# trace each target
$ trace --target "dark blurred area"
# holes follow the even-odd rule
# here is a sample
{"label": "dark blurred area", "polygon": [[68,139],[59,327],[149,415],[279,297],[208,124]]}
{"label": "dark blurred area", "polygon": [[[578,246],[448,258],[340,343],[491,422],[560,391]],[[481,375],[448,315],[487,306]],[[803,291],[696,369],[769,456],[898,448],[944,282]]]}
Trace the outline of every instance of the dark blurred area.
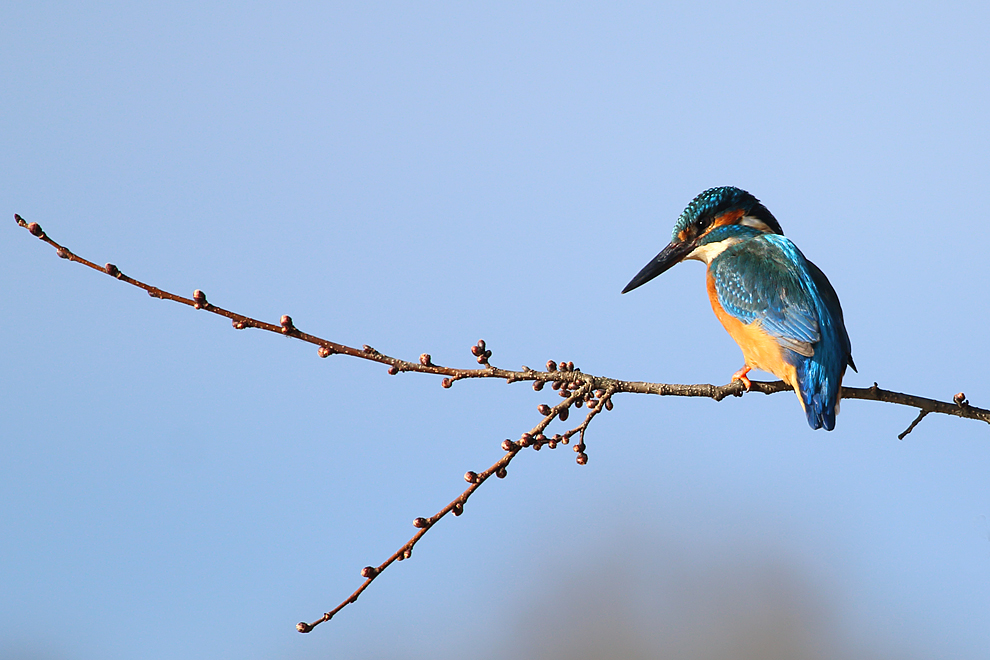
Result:
{"label": "dark blurred area", "polygon": [[572,570],[549,576],[529,604],[522,607],[502,646],[486,657],[581,660],[587,658],[704,660],[722,658],[745,660],[890,660],[940,656],[930,650],[898,648],[895,637],[879,630],[864,635],[849,629],[860,625],[841,617],[842,594],[832,592],[824,577],[813,575],[799,560],[774,547],[762,552],[751,550],[714,560],[708,551],[695,556],[660,544],[618,539],[613,547],[576,561],[571,557]]}

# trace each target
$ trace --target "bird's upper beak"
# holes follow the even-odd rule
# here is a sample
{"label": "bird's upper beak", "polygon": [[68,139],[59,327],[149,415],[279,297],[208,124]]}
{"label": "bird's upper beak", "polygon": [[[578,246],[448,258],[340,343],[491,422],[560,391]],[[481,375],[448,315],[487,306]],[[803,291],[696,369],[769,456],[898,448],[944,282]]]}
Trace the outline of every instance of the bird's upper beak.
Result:
{"label": "bird's upper beak", "polygon": [[690,241],[679,241],[675,239],[670,243],[633,278],[623,289],[622,293],[628,292],[646,283],[664,272],[677,263],[683,260],[691,251],[694,247],[694,243]]}

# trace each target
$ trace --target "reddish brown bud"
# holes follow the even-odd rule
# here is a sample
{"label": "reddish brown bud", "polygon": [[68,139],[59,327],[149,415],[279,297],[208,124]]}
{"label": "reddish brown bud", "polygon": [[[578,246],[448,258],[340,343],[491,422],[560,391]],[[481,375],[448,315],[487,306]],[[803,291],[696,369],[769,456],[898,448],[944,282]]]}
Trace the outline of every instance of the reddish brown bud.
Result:
{"label": "reddish brown bud", "polygon": [[507,476],[507,472],[505,468],[501,467],[495,473],[498,478],[503,479]]}
{"label": "reddish brown bud", "polygon": [[585,451],[586,447],[586,445],[582,442],[578,442],[580,443],[575,444],[573,448],[573,452],[574,451],[577,453],[581,453]]}
{"label": "reddish brown bud", "polygon": [[326,358],[330,356],[332,352],[328,347],[324,346],[318,346],[318,355],[322,358]]}
{"label": "reddish brown bud", "polygon": [[557,371],[557,363],[552,360],[548,360],[546,367],[548,372],[553,372]]}
{"label": "reddish brown bud", "polygon": [[566,421],[569,415],[569,410],[568,408],[564,408],[559,411],[558,416],[559,420],[563,422],[564,421]]}
{"label": "reddish brown bud", "polygon": [[554,449],[557,447],[557,443],[555,439],[551,439],[547,441],[547,445],[550,449]]}
{"label": "reddish brown bud", "polygon": [[419,360],[422,366],[432,366],[432,359],[430,354],[425,353],[420,356]]}
{"label": "reddish brown bud", "polygon": [[533,382],[533,387],[534,391],[540,391],[544,388],[545,382],[545,381],[538,380]]}
{"label": "reddish brown bud", "polygon": [[447,377],[443,379],[441,383],[443,388],[449,388],[453,385],[453,381],[451,378]]}
{"label": "reddish brown bud", "polygon": [[522,434],[520,440],[518,444],[522,447],[526,447],[533,444],[533,436],[527,432]]}
{"label": "reddish brown bud", "polygon": [[484,349],[480,346],[479,345],[475,345],[471,347],[471,353],[476,357],[481,355],[484,353]]}
{"label": "reddish brown bud", "polygon": [[393,365],[389,367],[388,372],[391,375],[395,375],[399,373],[399,369],[397,366]]}
{"label": "reddish brown bud", "polygon": [[35,222],[30,222],[27,226],[29,233],[36,237],[40,237],[44,235],[44,232],[39,224]]}
{"label": "reddish brown bud", "polygon": [[505,439],[501,445],[503,450],[508,452],[517,451],[518,447],[517,443],[509,439]]}
{"label": "reddish brown bud", "polygon": [[477,343],[477,345],[483,350],[487,349],[486,348],[486,343],[484,339],[479,339]]}
{"label": "reddish brown bud", "polygon": [[422,517],[416,517],[413,522],[414,527],[421,529],[428,527],[430,524],[426,518]]}
{"label": "reddish brown bud", "polygon": [[63,247],[59,247],[56,251],[57,257],[64,259],[69,259],[71,254],[67,249]]}
{"label": "reddish brown bud", "polygon": [[193,294],[194,307],[197,309],[201,309],[207,304],[207,300],[204,292],[198,289],[196,289]]}
{"label": "reddish brown bud", "polygon": [[232,326],[236,329],[240,330],[245,329],[246,326],[244,322],[240,320],[236,319],[232,320]]}
{"label": "reddish brown bud", "polygon": [[106,263],[104,269],[107,274],[113,277],[119,277],[120,272],[116,265],[110,263]]}
{"label": "reddish brown bud", "polygon": [[958,405],[963,406],[966,402],[966,396],[962,391],[953,396],[953,401]]}
{"label": "reddish brown bud", "polygon": [[301,633],[308,633],[312,631],[312,626],[305,622],[300,622],[296,624],[297,631]]}
{"label": "reddish brown bud", "polygon": [[486,360],[490,358],[492,355],[492,351],[490,350],[486,350],[483,355],[483,356]]}
{"label": "reddish brown bud", "polygon": [[588,457],[586,453],[579,453],[576,459],[577,464],[582,465],[586,465],[588,461]]}
{"label": "reddish brown bud", "polygon": [[403,552],[402,559],[407,559],[411,558],[412,552],[412,548],[408,548]]}
{"label": "reddish brown bud", "polygon": [[561,381],[553,381],[551,385],[552,389],[556,391],[561,389],[561,388],[563,384]]}
{"label": "reddish brown bud", "polygon": [[581,408],[583,405],[583,401],[580,399],[579,399],[574,402],[574,406],[577,408]]}
{"label": "reddish brown bud", "polygon": [[283,315],[280,320],[281,330],[282,334],[288,334],[295,330],[292,319],[289,315]]}
{"label": "reddish brown bud", "polygon": [[372,578],[378,575],[378,568],[371,566],[367,566],[362,569],[361,573],[362,577],[367,578]]}
{"label": "reddish brown bud", "polygon": [[472,484],[477,483],[478,479],[478,475],[473,471],[467,471],[464,476],[465,481]]}
{"label": "reddish brown bud", "polygon": [[533,448],[535,451],[539,451],[541,450],[543,445],[538,443],[534,443]]}
{"label": "reddish brown bud", "polygon": [[546,404],[540,404],[538,407],[538,411],[541,415],[546,416],[551,413],[551,407]]}
{"label": "reddish brown bud", "polygon": [[576,369],[573,362],[568,360],[567,365],[567,371],[572,372]]}
{"label": "reddish brown bud", "polygon": [[605,409],[609,411],[613,410],[613,405],[611,397],[605,401]]}
{"label": "reddish brown bud", "polygon": [[368,353],[373,353],[376,351],[370,345],[364,344],[362,348],[363,352]]}
{"label": "reddish brown bud", "polygon": [[459,516],[463,513],[464,509],[463,503],[457,502],[453,504],[452,512],[455,516]]}

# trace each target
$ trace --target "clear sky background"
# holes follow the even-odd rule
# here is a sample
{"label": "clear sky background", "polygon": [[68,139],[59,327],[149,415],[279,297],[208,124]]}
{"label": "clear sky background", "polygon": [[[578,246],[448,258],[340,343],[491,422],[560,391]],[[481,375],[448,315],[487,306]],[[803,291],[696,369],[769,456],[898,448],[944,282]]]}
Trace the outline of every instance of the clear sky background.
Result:
{"label": "clear sky background", "polygon": [[471,367],[470,345],[484,337],[501,367],[571,359],[586,372],[636,380],[724,383],[743,362],[705,300],[702,265],[685,263],[628,296],[618,291],[664,245],[683,206],[708,186],[737,185],[759,196],[802,250],[827,273],[842,301],[859,371],[845,380],[948,400],[960,390],[976,405],[990,405],[986,216],[990,160],[990,9],[985,2],[693,3],[510,5],[447,3],[6,3],[0,12],[4,46],[0,61],[0,301],[0,658],[30,659],[578,657],[611,651],[616,657],[985,658],[990,644],[990,427],[977,422],[931,415],[904,442],[896,439],[916,414],[907,407],[846,401],[834,432],[812,432],[791,393],[722,401],[625,396],[590,429],[588,466],[577,466],[569,449],[520,455],[504,481],[485,484],[460,518],[446,520],[337,618],[304,636],[294,623],[317,618],[360,585],[360,567],[381,562],[413,534],[412,518],[433,513],[462,491],[464,470],[485,468],[500,456],[499,442],[531,427],[551,393],[489,380],[441,389],[439,378],[410,374],[389,378],[382,366],[338,356],[320,361],[313,347],[258,331],[234,332],[226,320],[150,298],[138,290],[64,261],[12,222],[16,211],[81,255],[187,296],[200,287],[218,305],[273,321],[288,312],[302,330],[410,359],[429,351],[440,364]]}

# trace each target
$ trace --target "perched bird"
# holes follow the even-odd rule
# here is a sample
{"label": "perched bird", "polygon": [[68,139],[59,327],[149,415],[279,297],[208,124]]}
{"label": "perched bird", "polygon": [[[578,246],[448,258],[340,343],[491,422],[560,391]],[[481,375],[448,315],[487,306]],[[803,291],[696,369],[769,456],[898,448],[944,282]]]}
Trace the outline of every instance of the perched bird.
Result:
{"label": "perched bird", "polygon": [[702,192],[688,205],[675,224],[671,242],[627,284],[622,293],[634,290],[685,259],[696,259],[707,264],[707,290],[714,313],[742,350],[745,364],[731,379],[742,381],[748,391],[752,385],[746,373],[755,368],[772,373],[793,387],[813,429],[833,430],[838,409],[842,379],[847,365],[856,370],[839,300],[827,278],[783,233],[778,221],[752,194],[735,187],[716,187]]}

